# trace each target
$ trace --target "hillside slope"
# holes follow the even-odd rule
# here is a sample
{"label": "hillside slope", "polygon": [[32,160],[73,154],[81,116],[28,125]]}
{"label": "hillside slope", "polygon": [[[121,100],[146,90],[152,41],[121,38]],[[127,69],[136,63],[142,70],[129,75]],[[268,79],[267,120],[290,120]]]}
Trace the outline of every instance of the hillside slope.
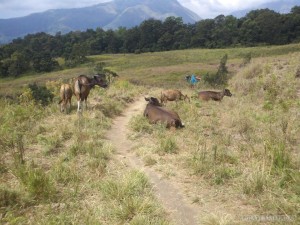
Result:
{"label": "hillside slope", "polygon": [[166,0],[162,2],[158,0],[143,0],[139,1],[135,0],[124,1],[120,0],[114,0],[114,1],[103,3],[88,7],[68,9],[56,9],[45,11],[47,12],[36,13],[23,17],[8,19],[0,19],[0,43],[4,43],[18,37],[22,37],[25,35],[30,33],[43,32],[54,34],[58,32],[66,33],[71,31],[93,29],[99,27],[107,29],[114,29],[122,26],[129,28],[138,25],[143,21],[147,19],[152,18],[163,20],[169,16],[182,17],[185,23],[192,23],[200,19],[196,14],[179,4],[177,0]]}

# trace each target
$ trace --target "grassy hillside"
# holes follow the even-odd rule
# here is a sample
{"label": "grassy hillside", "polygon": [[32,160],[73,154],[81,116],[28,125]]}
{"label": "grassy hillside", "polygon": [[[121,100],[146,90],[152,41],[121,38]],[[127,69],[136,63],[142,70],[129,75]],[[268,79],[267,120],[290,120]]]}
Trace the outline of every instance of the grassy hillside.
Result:
{"label": "grassy hillside", "polygon": [[[195,204],[199,204],[203,210],[202,214],[203,224],[243,224],[247,222],[256,223],[295,224],[299,223],[300,194],[299,190],[300,178],[300,157],[299,149],[300,125],[299,121],[300,103],[300,79],[294,77],[299,69],[298,64],[300,57],[299,53],[255,59],[252,63],[235,73],[229,83],[228,87],[234,95],[230,98],[225,96],[222,102],[202,102],[193,98],[191,103],[185,102],[178,104],[168,102],[168,107],[176,109],[187,127],[177,131],[166,131],[160,126],[149,126],[148,121],[141,115],[131,120],[132,139],[141,144],[136,145],[136,152],[143,158],[145,163],[162,172],[164,176],[178,183],[183,184],[187,193]],[[158,91],[154,96],[160,96]],[[183,92],[190,93],[189,89]]]}
{"label": "grassy hillside", "polygon": [[[234,95],[230,98],[225,96],[222,102],[202,102],[193,98],[191,102],[169,103],[167,107],[175,109],[183,120],[186,127],[177,131],[167,130],[161,125],[151,126],[142,115],[133,117],[129,125],[132,133],[129,138],[136,143],[134,150],[145,163],[184,189],[190,201],[201,207],[201,224],[232,224],[255,223],[299,224],[300,195],[299,184],[300,155],[299,150],[300,123],[299,119],[300,105],[300,78],[295,78],[298,68],[300,53],[293,53],[300,45],[238,49],[208,50],[191,50],[133,55],[107,55],[90,57],[93,62],[105,62],[108,68],[118,73],[120,77],[106,90],[98,88],[93,89],[89,101],[89,108],[80,118],[76,113],[75,100],[70,114],[59,113],[58,100],[58,89],[61,82],[83,73],[90,73],[92,65],[79,68],[46,74],[24,77],[14,80],[0,80],[0,95],[23,93],[18,99],[18,104],[4,99],[0,99],[1,110],[0,115],[0,223],[17,224],[62,224],[70,223],[79,224],[170,224],[168,216],[157,201],[147,177],[141,172],[130,169],[115,159],[115,149],[105,138],[105,132],[110,128],[113,118],[121,113],[127,105],[138,96],[144,95],[159,97],[161,88],[178,87],[190,96],[200,89],[208,89],[208,85],[200,84],[196,90],[191,90],[184,79],[184,75],[194,73],[201,75],[208,72],[215,72],[223,55],[228,54],[229,60],[227,65],[232,77],[229,81],[228,87]],[[25,85],[34,82],[43,83],[55,95],[54,102],[45,107],[36,104]],[[254,60],[245,67],[240,67],[244,56],[250,52]]]}
{"label": "grassy hillside", "polygon": [[282,55],[286,57],[291,53],[300,51],[300,44],[293,44],[293,45],[266,47],[240,48],[226,49],[213,49],[215,50],[202,49],[182,50],[156,53],[134,54],[122,54],[93,56],[89,57],[91,62],[81,67],[72,69],[43,74],[32,74],[16,79],[1,79],[0,86],[0,96],[14,95],[17,93],[21,93],[28,84],[33,82],[44,83],[49,80],[55,80],[59,79],[66,80],[77,76],[81,74],[92,74],[93,63],[104,62],[106,67],[116,72],[120,75],[120,79],[126,79],[138,84],[142,84],[161,87],[164,86],[182,87],[182,81],[185,75],[193,73],[200,75],[216,72],[218,66],[221,58],[226,54],[228,55],[228,61],[227,65],[230,73],[234,73],[239,69],[239,65],[243,62],[243,58],[250,53],[253,58],[273,57],[272,56]]}

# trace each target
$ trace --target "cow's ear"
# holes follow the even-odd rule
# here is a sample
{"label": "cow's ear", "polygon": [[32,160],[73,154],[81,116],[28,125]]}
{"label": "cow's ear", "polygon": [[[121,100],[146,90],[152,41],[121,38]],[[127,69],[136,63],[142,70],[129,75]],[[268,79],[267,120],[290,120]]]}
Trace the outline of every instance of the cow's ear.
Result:
{"label": "cow's ear", "polygon": [[147,101],[150,101],[150,98],[145,97],[146,102]]}

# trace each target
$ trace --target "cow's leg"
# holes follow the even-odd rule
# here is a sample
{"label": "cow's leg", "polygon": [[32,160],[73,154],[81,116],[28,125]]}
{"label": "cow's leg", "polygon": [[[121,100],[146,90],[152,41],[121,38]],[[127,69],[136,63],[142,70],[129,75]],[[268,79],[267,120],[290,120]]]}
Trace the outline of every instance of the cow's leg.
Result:
{"label": "cow's leg", "polygon": [[85,98],[85,108],[87,111],[87,98]]}
{"label": "cow's leg", "polygon": [[63,107],[62,111],[65,112],[66,112],[66,100],[64,100],[63,103]]}
{"label": "cow's leg", "polygon": [[70,110],[71,104],[70,106],[70,101],[71,100],[67,99],[66,108],[66,112],[69,113],[70,111]]}
{"label": "cow's leg", "polygon": [[78,100],[77,101],[77,106],[78,104],[77,112],[80,112],[81,110],[81,103],[80,105],[81,101],[80,99]]}

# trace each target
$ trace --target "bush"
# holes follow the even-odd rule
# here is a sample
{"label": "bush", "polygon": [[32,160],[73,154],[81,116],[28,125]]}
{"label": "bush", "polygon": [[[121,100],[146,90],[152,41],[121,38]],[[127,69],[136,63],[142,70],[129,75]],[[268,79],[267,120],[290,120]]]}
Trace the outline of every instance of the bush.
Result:
{"label": "bush", "polygon": [[39,103],[43,106],[45,106],[49,105],[52,101],[54,97],[53,93],[44,86],[39,86],[35,83],[33,84],[29,84],[28,86],[32,93],[32,96],[35,101],[35,102]]}
{"label": "bush", "polygon": [[219,67],[217,73],[213,74],[208,74],[208,73],[203,76],[203,79],[205,83],[207,83],[212,86],[223,86],[227,85],[228,79],[228,72],[226,64],[227,62],[228,57],[227,54],[225,54],[220,61]]}

